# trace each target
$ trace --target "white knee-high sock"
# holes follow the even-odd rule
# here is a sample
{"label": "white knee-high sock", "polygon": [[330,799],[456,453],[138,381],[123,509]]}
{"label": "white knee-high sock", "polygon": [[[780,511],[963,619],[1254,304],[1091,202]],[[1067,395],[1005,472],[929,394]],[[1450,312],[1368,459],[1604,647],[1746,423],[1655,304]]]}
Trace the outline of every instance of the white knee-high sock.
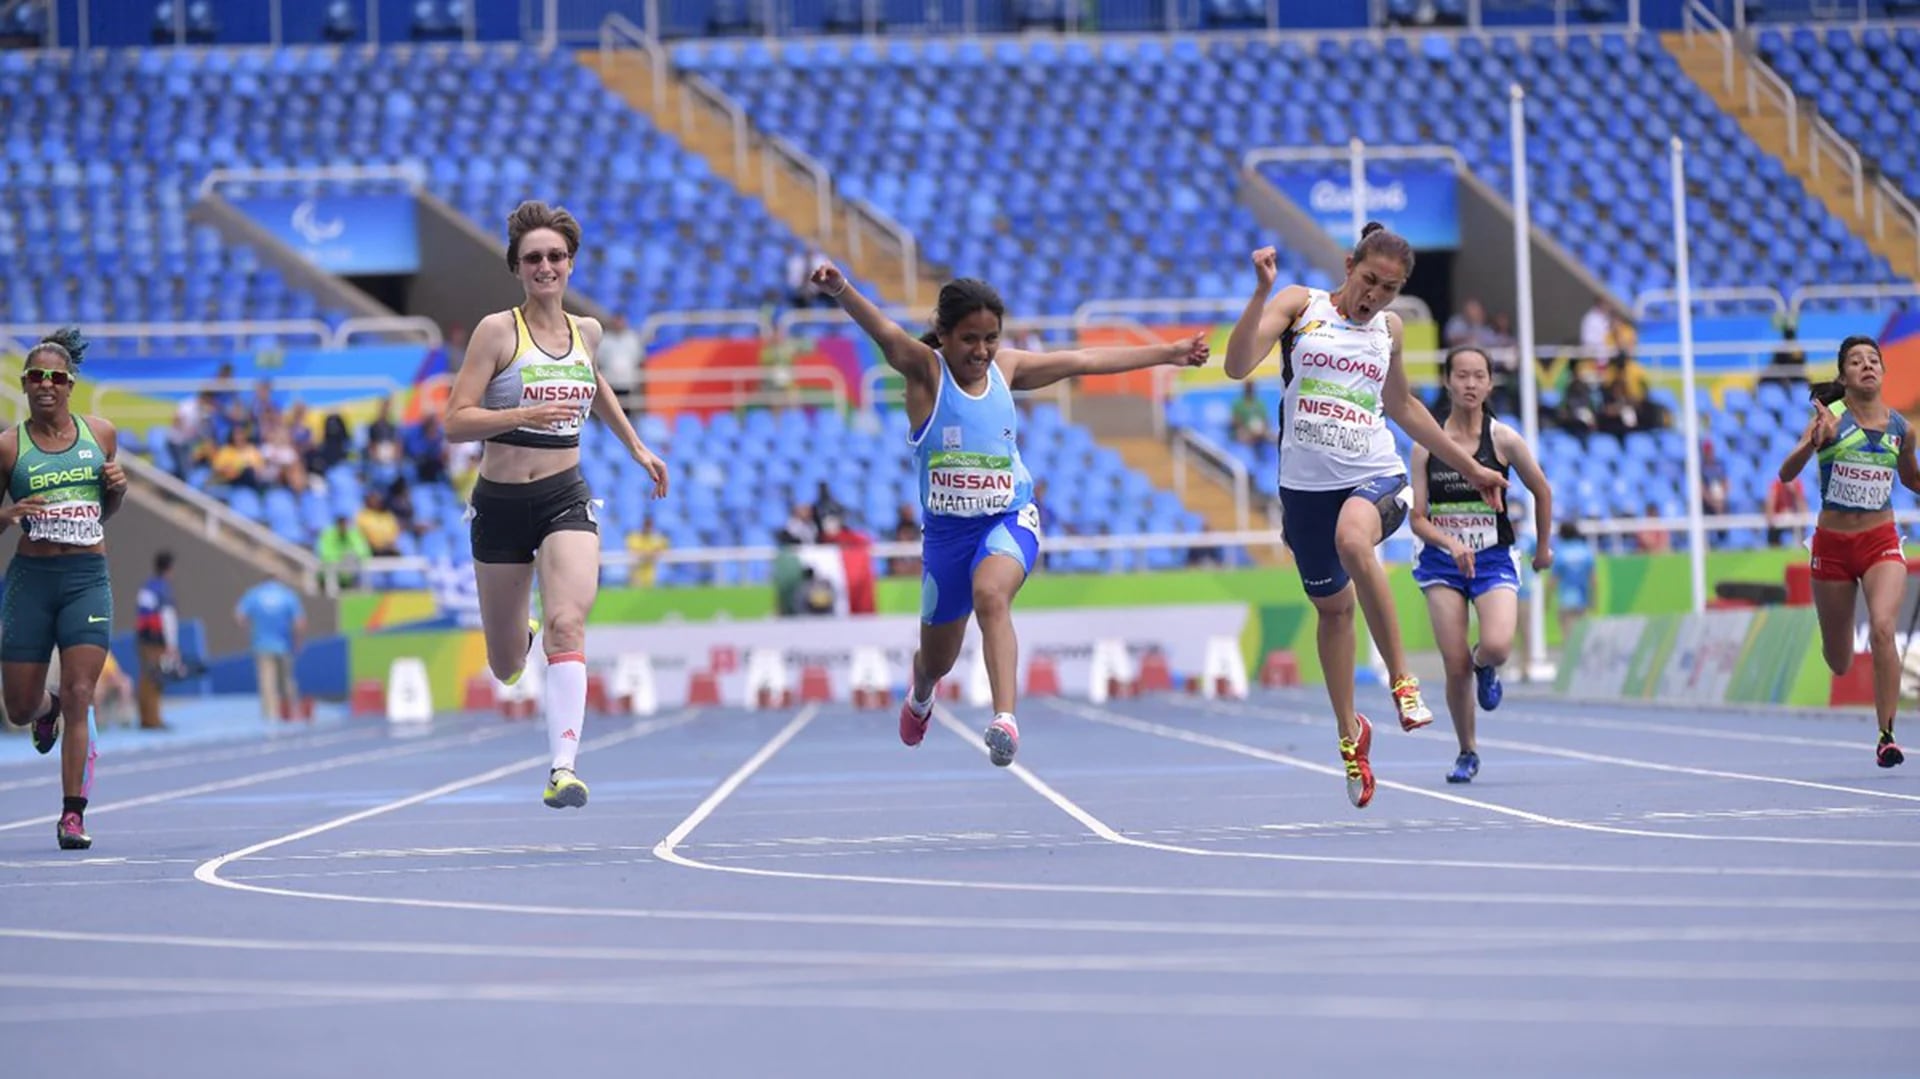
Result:
{"label": "white knee-high sock", "polygon": [[547,727],[554,768],[574,768],[583,726],[586,701],[587,675],[584,653],[569,652],[549,655],[544,684]]}

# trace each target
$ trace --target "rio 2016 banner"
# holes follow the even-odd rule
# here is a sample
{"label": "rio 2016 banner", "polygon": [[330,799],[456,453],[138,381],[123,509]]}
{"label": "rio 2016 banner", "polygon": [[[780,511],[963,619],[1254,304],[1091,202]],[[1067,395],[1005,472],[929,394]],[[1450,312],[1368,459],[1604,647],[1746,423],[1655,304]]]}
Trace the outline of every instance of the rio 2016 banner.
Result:
{"label": "rio 2016 banner", "polygon": [[[1452,165],[1434,162],[1371,163],[1366,167],[1365,218],[1378,221],[1406,239],[1416,250],[1456,250],[1460,241],[1457,181]],[[1279,191],[1312,217],[1343,247],[1353,244],[1353,192],[1349,166],[1334,161],[1265,166],[1261,172]]]}
{"label": "rio 2016 banner", "polygon": [[1656,699],[1669,702],[1827,705],[1829,680],[1818,654],[1818,626],[1811,607],[1770,607],[1754,609],[1711,610],[1698,614],[1621,615],[1586,619],[1575,631],[1560,669],[1557,691],[1572,697],[1596,699]]}
{"label": "rio 2016 banner", "polygon": [[342,275],[412,274],[419,270],[420,260],[414,201],[408,195],[324,195],[312,197],[267,197],[235,198],[231,203],[269,233],[323,270]]}

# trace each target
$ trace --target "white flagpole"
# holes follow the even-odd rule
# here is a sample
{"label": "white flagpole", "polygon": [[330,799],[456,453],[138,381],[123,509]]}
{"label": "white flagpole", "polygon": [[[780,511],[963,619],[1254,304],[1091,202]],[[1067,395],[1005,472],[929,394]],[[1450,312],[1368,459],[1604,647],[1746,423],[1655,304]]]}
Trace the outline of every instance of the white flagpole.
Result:
{"label": "white flagpole", "polygon": [[[1526,153],[1525,90],[1517,83],[1510,85],[1510,127],[1513,203],[1515,217],[1516,315],[1518,341],[1519,391],[1523,437],[1537,460],[1542,460],[1539,441],[1538,393],[1536,365],[1535,316],[1531,262],[1530,221],[1530,183]],[[1544,675],[1546,656],[1544,611],[1546,602],[1545,585],[1536,580],[1533,599],[1528,603],[1527,654],[1522,663],[1529,676]],[[1552,538],[1536,536],[1537,543]],[[1528,566],[1522,572],[1533,572]]]}
{"label": "white flagpole", "polygon": [[1682,140],[1676,137],[1671,140],[1671,179],[1674,225],[1676,293],[1679,310],[1680,351],[1683,380],[1683,413],[1689,552],[1692,586],[1692,610],[1696,613],[1704,611],[1706,600],[1705,549],[1697,395],[1690,292],[1689,249],[1686,211],[1685,148]]}

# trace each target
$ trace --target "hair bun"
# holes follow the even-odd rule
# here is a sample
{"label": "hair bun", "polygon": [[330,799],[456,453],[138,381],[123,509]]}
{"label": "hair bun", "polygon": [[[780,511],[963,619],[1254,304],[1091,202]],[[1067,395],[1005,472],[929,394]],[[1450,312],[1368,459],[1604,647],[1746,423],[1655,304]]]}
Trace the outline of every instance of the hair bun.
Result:
{"label": "hair bun", "polygon": [[78,368],[89,343],[76,326],[64,327],[46,335],[40,340],[39,344],[56,346],[65,351],[73,367]]}
{"label": "hair bun", "polygon": [[1386,226],[1380,222],[1376,221],[1367,221],[1363,227],[1361,234],[1362,240],[1376,232],[1385,230]]}

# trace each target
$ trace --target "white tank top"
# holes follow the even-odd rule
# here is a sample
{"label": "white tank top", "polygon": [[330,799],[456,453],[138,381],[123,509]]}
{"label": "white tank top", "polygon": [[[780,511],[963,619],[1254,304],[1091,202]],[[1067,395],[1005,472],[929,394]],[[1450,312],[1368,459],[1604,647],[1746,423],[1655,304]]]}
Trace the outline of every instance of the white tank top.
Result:
{"label": "white tank top", "polygon": [[1294,490],[1323,491],[1354,487],[1377,478],[1406,472],[1384,415],[1381,398],[1391,356],[1391,335],[1384,310],[1364,324],[1353,324],[1338,313],[1326,291],[1310,290],[1309,304],[1280,340],[1287,381],[1282,401],[1279,485]]}
{"label": "white tank top", "polygon": [[495,410],[554,403],[576,404],[578,411],[572,419],[550,429],[520,428],[491,437],[488,441],[525,447],[570,449],[578,446],[581,428],[593,404],[598,383],[592,361],[574,317],[567,315],[571,341],[567,352],[557,358],[545,352],[535,341],[518,307],[512,311],[517,338],[512,361],[492,377],[483,393],[482,406]]}

